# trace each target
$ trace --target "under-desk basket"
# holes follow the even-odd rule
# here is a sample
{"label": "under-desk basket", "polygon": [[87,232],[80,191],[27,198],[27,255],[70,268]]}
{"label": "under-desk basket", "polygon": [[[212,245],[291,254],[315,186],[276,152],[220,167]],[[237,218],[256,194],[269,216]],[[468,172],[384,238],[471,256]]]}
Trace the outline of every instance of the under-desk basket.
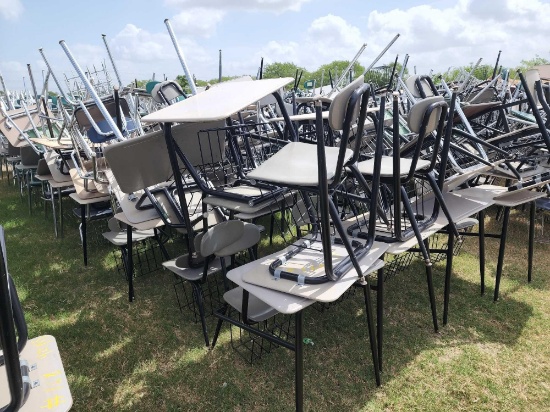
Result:
{"label": "under-desk basket", "polygon": [[[132,247],[132,257],[134,278],[144,276],[155,272],[162,269],[163,256],[158,243],[154,238],[148,238],[140,241],[133,242]],[[125,269],[126,261],[126,248],[119,248],[113,252],[117,270],[119,274],[127,279],[127,272]]]}
{"label": "under-desk basket", "polygon": [[[261,359],[263,355],[278,347],[278,345],[258,335],[245,330],[237,326],[230,325],[231,347],[247,362],[251,364]],[[294,343],[294,316],[281,314],[280,313],[268,319],[251,326],[258,330],[272,335],[282,340]],[[241,321],[240,313],[232,309],[230,310],[238,316],[238,320]]]}

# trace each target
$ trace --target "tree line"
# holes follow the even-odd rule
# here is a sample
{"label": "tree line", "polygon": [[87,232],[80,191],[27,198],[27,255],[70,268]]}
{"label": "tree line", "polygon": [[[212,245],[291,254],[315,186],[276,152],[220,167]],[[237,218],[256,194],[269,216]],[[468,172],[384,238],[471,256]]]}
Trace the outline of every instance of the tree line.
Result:
{"label": "tree line", "polygon": [[[262,77],[266,79],[272,78],[289,77],[300,79],[296,87],[303,90],[305,82],[308,82],[308,86],[321,87],[329,86],[341,76],[350,64],[349,60],[336,60],[330,63],[322,65],[314,71],[310,71],[291,62],[276,62],[266,65],[263,70]],[[495,67],[489,64],[481,64],[477,66],[471,62],[468,66],[450,67],[447,71],[431,73],[434,78],[441,76],[447,81],[455,79],[462,73],[471,72],[474,77],[480,80],[491,78]],[[389,82],[393,67],[395,61],[391,61],[373,68],[365,74],[365,80],[381,87]],[[530,59],[522,60],[517,67],[506,69],[512,72],[510,77],[513,79],[518,70],[525,71],[539,65],[550,64],[550,60],[537,55]],[[356,61],[351,69],[351,77],[355,78],[365,71],[365,67]],[[217,83],[219,78],[207,80],[194,79],[196,86],[201,87]],[[180,75],[175,79],[186,92],[190,92],[186,76]],[[149,80],[135,81],[131,86],[144,87]],[[237,78],[241,76],[223,76],[221,82]],[[403,66],[397,61],[395,72],[399,73]],[[408,66],[403,73],[406,78],[411,72]],[[501,70],[502,66],[496,69]],[[349,72],[345,74],[349,76]]]}

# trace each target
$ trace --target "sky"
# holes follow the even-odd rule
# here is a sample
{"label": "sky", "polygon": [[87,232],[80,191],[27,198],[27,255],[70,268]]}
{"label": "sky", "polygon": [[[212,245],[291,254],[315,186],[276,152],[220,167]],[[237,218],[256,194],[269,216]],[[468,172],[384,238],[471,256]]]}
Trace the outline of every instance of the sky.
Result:
{"label": "sky", "polygon": [[172,79],[183,72],[163,20],[169,18],[190,71],[199,79],[207,80],[218,77],[218,56],[221,49],[223,57],[223,76],[248,75],[256,75],[262,56],[265,64],[290,61],[311,71],[334,60],[351,60],[364,43],[368,45],[358,61],[367,67],[397,33],[400,37],[379,62],[384,64],[409,54],[409,69],[422,73],[446,71],[449,67],[467,65],[483,58],[482,63],[494,65],[498,52],[502,49],[501,63],[506,67],[516,66],[523,60],[539,56],[550,60],[550,20],[550,0],[383,0],[157,0],[96,0],[87,2],[71,0],[0,0],[0,69],[8,89],[19,90],[30,87],[27,64],[31,65],[35,80],[40,83],[45,65],[37,49],[42,48],[58,78],[75,76],[75,72],[58,42],[63,39],[82,68],[100,68],[103,61],[111,68],[101,37],[105,35],[124,84],[137,80],[166,77]]}

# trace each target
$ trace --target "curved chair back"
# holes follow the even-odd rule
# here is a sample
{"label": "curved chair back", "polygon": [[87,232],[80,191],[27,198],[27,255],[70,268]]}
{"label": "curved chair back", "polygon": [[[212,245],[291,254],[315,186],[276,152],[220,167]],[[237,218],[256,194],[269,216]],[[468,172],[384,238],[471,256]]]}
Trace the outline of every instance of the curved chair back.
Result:
{"label": "curved chair back", "polygon": [[[407,180],[413,177],[416,170],[419,159],[423,152],[430,154],[430,162],[429,166],[422,168],[422,172],[428,173],[434,169],[436,163],[448,110],[448,106],[442,96],[432,96],[419,101],[412,106],[410,110],[407,122],[410,130],[417,134],[417,137],[405,144],[401,149],[401,156],[408,157],[412,155],[412,160],[409,172],[407,176]],[[431,138],[425,139],[431,135]],[[428,149],[427,145],[431,146]]]}
{"label": "curved chair back", "polygon": [[537,105],[541,102],[540,101],[535,89],[535,83],[540,80],[540,75],[538,70],[534,69],[527,71],[524,76],[525,80],[525,84],[524,86],[531,94],[534,100]]}
{"label": "curved chair back", "polygon": [[[364,84],[364,76],[360,76],[339,92],[334,98],[329,109],[329,126],[334,130],[342,130],[344,127],[344,122],[350,97],[355,90]],[[351,115],[356,119],[359,114],[359,102],[357,101]]]}
{"label": "curved chair back", "polygon": [[[110,145],[104,148],[104,155],[123,193],[131,193],[168,180],[173,175],[163,130],[147,134]],[[225,142],[212,142],[207,140],[207,135],[201,136],[197,139],[198,132],[205,128],[219,128],[223,126],[223,121],[206,124],[202,123],[183,124],[172,127],[172,134],[176,142],[192,165],[196,165],[204,163],[206,156],[211,163],[222,161],[225,154]],[[184,166],[180,162],[180,167]]]}
{"label": "curved chair back", "polygon": [[203,257],[214,255],[221,257],[229,256],[252,247],[258,243],[260,239],[260,229],[255,225],[236,220],[231,220],[219,223],[211,228],[206,232],[195,237],[196,247],[200,241],[200,248],[197,248]]}
{"label": "curved chair back", "polygon": [[405,80],[405,84],[411,93],[413,97],[417,98],[417,99],[436,96],[439,94],[432,81],[430,77],[425,75],[414,75]]}
{"label": "curved chair back", "polygon": [[184,99],[187,97],[180,85],[174,81],[163,81],[165,82],[158,83],[152,88],[151,93],[152,98],[156,103],[172,104],[176,102]]}

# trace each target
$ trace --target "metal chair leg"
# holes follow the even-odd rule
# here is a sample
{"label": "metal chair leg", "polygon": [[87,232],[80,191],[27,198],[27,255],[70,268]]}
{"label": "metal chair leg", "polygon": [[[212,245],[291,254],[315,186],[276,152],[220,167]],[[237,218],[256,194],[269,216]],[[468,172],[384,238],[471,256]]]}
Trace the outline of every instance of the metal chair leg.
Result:
{"label": "metal chair leg", "polygon": [[380,373],[381,367],[379,355],[378,350],[378,344],[381,343],[377,340],[376,333],[374,323],[374,319],[372,307],[372,302],[370,282],[369,283],[368,275],[365,278],[366,283],[363,287],[368,330],[369,334],[369,340],[375,374],[375,378],[377,386],[381,386],[381,380]]}
{"label": "metal chair leg", "polygon": [[480,290],[482,297],[485,292],[485,223],[484,225],[485,219],[485,211],[483,210],[478,213],[479,223],[479,231],[478,229],[479,237],[479,253],[480,275],[480,286],[481,290]]}
{"label": "metal chair leg", "polygon": [[383,267],[378,270],[377,277],[377,327],[378,359],[379,369],[381,373],[382,369],[382,365],[383,341],[383,328],[384,318],[383,313],[384,309],[383,305],[384,289],[384,269]]}
{"label": "metal chair leg", "polygon": [[535,219],[536,209],[536,202],[534,201],[530,203],[530,215],[529,234],[529,238],[528,261],[528,282],[530,283],[532,279],[532,268],[533,264],[534,246]]}
{"label": "metal chair leg", "polygon": [[[216,344],[221,328],[223,322],[223,318],[219,317],[213,338],[211,348],[214,348]],[[225,315],[227,311],[229,305],[225,304],[219,313],[223,315]]]}
{"label": "metal chair leg", "polygon": [[204,308],[204,304],[203,300],[202,291],[199,285],[194,282],[190,282],[192,286],[193,292],[194,297],[198,307],[201,320],[202,328],[205,341],[207,347],[211,346],[210,345],[207,331],[206,318]]}
{"label": "metal chair leg", "polygon": [[402,186],[402,202],[414,233],[418,242],[422,254],[425,262],[428,288],[433,323],[435,332],[438,332],[437,310],[435,300],[435,294],[433,286],[432,264],[430,258],[427,245],[428,240],[424,241],[419,230],[413,210],[407,196],[406,190]]}
{"label": "metal chair leg", "polygon": [[[432,318],[435,332],[438,332],[437,307],[436,309],[435,293],[433,283],[433,266],[431,262],[426,265],[426,275],[429,295],[431,311],[432,313]],[[424,240],[425,247],[427,247],[428,239]]]}
{"label": "metal chair leg", "polygon": [[447,247],[446,270],[445,278],[444,297],[443,325],[446,325],[448,322],[448,317],[450,294],[450,287],[452,271],[452,266],[454,254],[454,233],[449,230]]}

